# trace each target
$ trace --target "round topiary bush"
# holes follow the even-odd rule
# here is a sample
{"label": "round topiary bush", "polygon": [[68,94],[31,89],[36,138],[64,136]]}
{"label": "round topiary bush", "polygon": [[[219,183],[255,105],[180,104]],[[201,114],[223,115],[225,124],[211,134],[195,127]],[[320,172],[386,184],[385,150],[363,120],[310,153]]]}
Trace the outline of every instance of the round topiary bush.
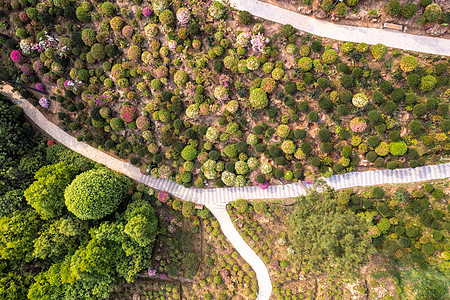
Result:
{"label": "round topiary bush", "polygon": [[352,99],[352,103],[355,107],[362,108],[368,104],[368,97],[363,93],[357,93],[359,94],[355,94]]}
{"label": "round topiary bush", "polygon": [[329,49],[325,51],[324,52],[322,55],[322,59],[325,64],[331,64],[335,62],[337,58],[337,52],[333,49]]}
{"label": "round topiary bush", "polygon": [[401,69],[406,72],[410,72],[414,70],[417,67],[418,63],[417,58],[413,56],[409,55],[408,55],[406,56],[405,56],[401,59],[400,64]]}
{"label": "round topiary bush", "polygon": [[403,141],[398,141],[400,142],[396,142],[390,143],[389,147],[389,151],[392,155],[396,156],[400,156],[406,153],[408,148],[405,142]]}
{"label": "round topiary bush", "polygon": [[386,10],[388,14],[392,16],[396,16],[400,14],[401,10],[401,5],[399,1],[397,0],[390,0],[385,7]]}
{"label": "round topiary bush", "polygon": [[183,71],[182,70],[179,70],[175,73],[174,77],[174,81],[177,86],[182,87],[187,83],[188,78],[187,74]]}
{"label": "round topiary bush", "polygon": [[442,9],[439,4],[434,3],[427,5],[423,14],[424,22],[425,23],[433,23],[442,16]]}
{"label": "round topiary bush", "polygon": [[197,156],[197,151],[193,146],[189,145],[182,150],[181,154],[182,158],[186,160],[186,161],[190,161],[194,160]]}
{"label": "round topiary bush", "polygon": [[219,1],[213,1],[208,8],[208,12],[211,17],[216,20],[218,20],[224,18],[225,14],[225,7],[223,3]]}
{"label": "round topiary bush", "polygon": [[94,30],[90,28],[86,28],[82,30],[82,32],[81,37],[83,42],[88,46],[92,46],[95,43],[96,39],[96,34]]}
{"label": "round topiary bush", "polygon": [[94,59],[99,61],[104,59],[106,55],[106,53],[103,45],[99,43],[94,43],[96,44],[92,45],[90,53]]}
{"label": "round topiary bush", "polygon": [[435,77],[432,75],[427,75],[423,77],[422,78],[420,84],[420,89],[426,92],[432,91],[433,90],[435,86],[437,81]]}
{"label": "round topiary bush", "polygon": [[175,17],[171,10],[167,9],[166,9],[159,15],[159,19],[162,25],[165,26],[169,27],[173,25],[175,21]]}
{"label": "round topiary bush", "polygon": [[141,57],[141,51],[140,47],[135,45],[131,45],[127,52],[128,59],[133,60],[131,61],[136,61],[140,59]]}
{"label": "round topiary bush", "polygon": [[385,56],[387,52],[387,49],[385,45],[379,43],[371,47],[372,54],[375,60],[380,60],[384,59]]}
{"label": "round topiary bush", "polygon": [[93,219],[94,220],[100,219],[115,211],[119,205],[125,198],[127,190],[127,186],[111,171],[105,168],[100,168],[87,171],[77,176],[67,188],[64,193],[65,203],[69,211],[80,219],[85,220]]}
{"label": "round topiary bush", "polygon": [[108,17],[113,15],[115,13],[115,9],[114,5],[110,2],[103,2],[105,3],[101,4],[101,10],[104,16]]}
{"label": "round topiary bush", "polygon": [[298,67],[302,69],[303,72],[306,72],[312,69],[313,63],[311,58],[307,57],[303,57],[299,59],[298,63]]}
{"label": "round topiary bush", "polygon": [[414,105],[413,111],[414,115],[420,117],[425,115],[427,111],[427,109],[425,105],[421,103]]}
{"label": "round topiary bush", "polygon": [[259,88],[254,88],[256,89],[251,90],[249,100],[251,105],[256,109],[263,109],[268,106],[268,98],[266,93],[263,89]]}
{"label": "round topiary bush", "polygon": [[110,122],[111,129],[114,130],[119,130],[124,128],[124,121],[120,118],[112,118]]}
{"label": "round topiary bush", "polygon": [[117,31],[121,31],[125,24],[121,17],[117,16],[110,20],[110,25],[113,30]]}
{"label": "round topiary bush", "polygon": [[91,20],[91,16],[90,12],[81,6],[79,6],[76,10],[76,16],[80,22],[89,22]]}

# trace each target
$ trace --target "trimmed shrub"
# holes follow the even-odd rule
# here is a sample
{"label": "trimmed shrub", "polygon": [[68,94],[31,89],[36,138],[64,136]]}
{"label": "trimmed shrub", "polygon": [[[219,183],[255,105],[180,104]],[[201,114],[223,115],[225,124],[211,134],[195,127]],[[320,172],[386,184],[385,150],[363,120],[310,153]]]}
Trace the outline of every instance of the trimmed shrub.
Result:
{"label": "trimmed shrub", "polygon": [[87,171],[77,176],[65,190],[64,195],[66,206],[74,215],[83,220],[93,219],[96,220],[104,217],[115,211],[118,206],[124,199],[126,195],[127,187],[113,172],[105,168],[100,168]]}
{"label": "trimmed shrub", "polygon": [[[375,60],[383,60],[387,52],[387,49],[385,45],[379,43],[373,46],[372,45],[371,51],[373,56]],[[399,2],[397,0],[393,0],[391,1],[395,1]]]}
{"label": "trimmed shrub", "polygon": [[196,158],[197,156],[197,151],[193,146],[189,145],[182,150],[181,155],[186,161],[190,161]]}
{"label": "trimmed shrub", "polygon": [[385,7],[386,10],[389,15],[393,16],[397,16],[400,14],[401,10],[401,5],[399,1],[397,0],[390,0]]}
{"label": "trimmed shrub", "polygon": [[268,104],[268,98],[266,92],[260,88],[255,88],[250,92],[250,96],[249,100],[252,106],[257,109],[264,109]]}

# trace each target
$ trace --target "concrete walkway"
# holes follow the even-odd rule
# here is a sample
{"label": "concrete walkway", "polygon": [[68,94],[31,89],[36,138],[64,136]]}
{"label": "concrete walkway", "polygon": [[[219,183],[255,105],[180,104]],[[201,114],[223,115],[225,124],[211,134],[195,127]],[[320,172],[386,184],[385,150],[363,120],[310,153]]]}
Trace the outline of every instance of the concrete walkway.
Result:
{"label": "concrete walkway", "polygon": [[256,274],[259,290],[257,300],[269,300],[272,290],[272,285],[268,271],[264,263],[245,241],[236,229],[227,212],[225,203],[219,203],[221,204],[209,205],[207,206],[208,208],[219,222],[221,229],[224,234],[228,239],[236,250],[242,257],[252,268]]}
{"label": "concrete walkway", "polygon": [[[169,180],[155,179],[150,176],[141,174],[139,168],[128,164],[105,153],[85,143],[80,142],[47,119],[39,110],[26,100],[22,98],[18,92],[13,92],[13,88],[7,84],[0,87],[0,93],[7,97],[15,104],[23,108],[25,114],[37,124],[40,128],[59,142],[74,151],[96,162],[100,163],[137,181],[159,190],[163,190],[181,199],[198,203],[205,204],[219,222],[224,234],[239,253],[249,264],[257,275],[259,289],[258,300],[268,300],[271,294],[272,286],[268,272],[263,262],[245,242],[234,227],[226,210],[226,203],[239,199],[276,199],[295,197],[306,194],[307,190],[299,183],[294,183],[283,185],[271,186],[264,190],[255,186],[251,186],[239,188],[188,189]],[[366,186],[390,183],[401,183],[416,182],[450,177],[450,163],[437,165],[427,166],[413,169],[387,170],[348,173],[343,175],[335,175],[324,180],[332,187],[338,189],[359,186]],[[307,189],[312,187],[306,184]]]}
{"label": "concrete walkway", "polygon": [[379,29],[375,28],[357,27],[352,26],[335,24],[330,22],[318,20],[277,6],[255,0],[228,0],[236,9],[249,11],[252,15],[275,22],[283,24],[290,24],[294,27],[302,31],[315,35],[342,41],[348,41],[356,43],[364,42],[370,45],[380,43],[390,47],[419,52],[449,56],[450,54],[450,40],[446,39],[431,37],[414,35],[405,33],[381,29],[381,24]]}

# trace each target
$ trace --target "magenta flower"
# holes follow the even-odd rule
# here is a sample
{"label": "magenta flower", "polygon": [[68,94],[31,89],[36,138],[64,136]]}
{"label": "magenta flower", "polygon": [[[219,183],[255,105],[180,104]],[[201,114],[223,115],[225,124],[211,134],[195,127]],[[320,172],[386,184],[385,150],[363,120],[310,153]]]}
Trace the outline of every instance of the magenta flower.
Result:
{"label": "magenta flower", "polygon": [[20,61],[23,56],[20,51],[16,50],[13,50],[10,55],[11,59],[15,62],[20,62]]}
{"label": "magenta flower", "polygon": [[145,17],[147,17],[151,16],[153,12],[151,8],[147,7],[143,9],[143,12],[142,12]]}
{"label": "magenta flower", "polygon": [[50,100],[48,98],[44,97],[43,97],[41,98],[40,98],[39,102],[40,106],[44,107],[45,108],[49,108],[50,104]]}
{"label": "magenta flower", "polygon": [[161,202],[165,203],[169,200],[170,196],[168,192],[164,191],[160,191],[158,194],[158,200]]}
{"label": "magenta flower", "polygon": [[36,89],[43,92],[44,90],[45,92],[45,86],[41,83],[36,83],[35,85],[35,89]]}

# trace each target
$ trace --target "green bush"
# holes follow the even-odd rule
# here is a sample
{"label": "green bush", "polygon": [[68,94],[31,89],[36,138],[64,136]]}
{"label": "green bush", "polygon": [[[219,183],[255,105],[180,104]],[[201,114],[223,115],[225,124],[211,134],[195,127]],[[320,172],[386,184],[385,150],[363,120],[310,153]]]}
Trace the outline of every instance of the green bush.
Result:
{"label": "green bush", "polygon": [[388,3],[385,7],[386,10],[389,15],[393,16],[397,16],[400,14],[401,10],[401,5],[399,1],[397,0],[392,0],[388,2]]}
{"label": "green bush", "polygon": [[91,20],[91,16],[90,12],[85,9],[81,6],[76,9],[76,16],[80,22],[89,22]]}
{"label": "green bush", "polygon": [[268,104],[268,99],[267,95],[265,91],[259,88],[255,88],[250,92],[250,96],[249,100],[252,106],[257,109],[264,109]]}
{"label": "green bush", "polygon": [[443,12],[442,13],[442,9],[439,4],[433,3],[426,7],[424,12],[422,16],[424,20],[424,23],[433,23],[441,17]]}
{"label": "green bush", "polygon": [[82,32],[81,37],[84,43],[88,46],[92,46],[96,41],[96,34],[94,30],[90,28],[86,28],[82,30]]}
{"label": "green bush", "polygon": [[426,92],[432,91],[436,85],[437,82],[435,77],[432,75],[427,75],[423,77],[422,78],[420,84],[420,89]]}
{"label": "green bush", "polygon": [[238,18],[241,23],[241,24],[246,25],[250,24],[253,20],[252,14],[247,11],[239,11],[238,16]]}
{"label": "green bush", "polygon": [[427,111],[427,109],[425,105],[421,103],[414,105],[413,111],[414,115],[420,117],[425,115]]}
{"label": "green bush", "polygon": [[407,82],[410,87],[412,87],[417,86],[420,82],[420,76],[417,74],[414,73],[407,76]]}
{"label": "green bush", "polygon": [[110,2],[103,2],[105,3],[101,4],[101,8],[103,15],[107,17],[111,16],[115,13],[115,9],[114,5]]}
{"label": "green bush", "polygon": [[162,25],[167,26],[172,26],[175,21],[175,17],[171,10],[166,9],[159,15],[159,19]]}
{"label": "green bush", "polygon": [[127,185],[122,181],[111,171],[105,168],[100,168],[87,171],[77,176],[65,190],[64,195],[66,206],[74,215],[83,220],[93,219],[95,220],[103,218],[116,210],[118,206],[125,198],[127,190]]}
{"label": "green bush", "polygon": [[[379,43],[373,46],[372,45],[371,51],[373,56],[375,60],[383,60],[387,52],[387,49],[385,45]],[[396,0],[391,0],[394,1],[399,2]]]}
{"label": "green bush", "polygon": [[94,43],[96,44],[92,45],[90,53],[94,59],[99,61],[104,59],[106,55],[103,44],[98,43]]}
{"label": "green bush", "polygon": [[181,155],[186,161],[190,161],[195,159],[197,156],[197,151],[193,146],[189,145],[182,150]]}
{"label": "green bush", "polygon": [[401,10],[401,15],[406,18],[411,18],[415,15],[417,10],[417,6],[415,3],[409,2],[403,6]]}
{"label": "green bush", "polygon": [[291,35],[295,34],[296,30],[293,26],[289,24],[286,24],[282,26],[280,30],[280,35],[286,39],[288,39]]}

